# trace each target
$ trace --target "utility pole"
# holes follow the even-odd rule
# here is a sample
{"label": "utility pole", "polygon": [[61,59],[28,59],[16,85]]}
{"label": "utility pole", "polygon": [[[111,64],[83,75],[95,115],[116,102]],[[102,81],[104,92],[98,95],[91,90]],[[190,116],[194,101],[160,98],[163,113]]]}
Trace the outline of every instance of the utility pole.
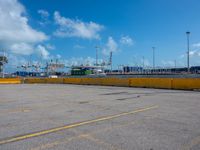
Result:
{"label": "utility pole", "polygon": [[144,74],[144,70],[145,64],[144,63],[145,59],[143,55],[142,60],[142,68],[143,66],[142,71]]}
{"label": "utility pole", "polygon": [[153,51],[153,69],[155,69],[155,47],[152,47]]}
{"label": "utility pole", "polygon": [[190,37],[190,32],[188,31],[186,32],[187,38],[187,50],[188,48],[187,55],[187,68],[189,74],[190,72],[190,45],[189,47],[190,42],[189,35]]}
{"label": "utility pole", "polygon": [[176,59],[174,62],[175,66],[175,70],[177,66],[177,64]]}
{"label": "utility pole", "polygon": [[110,53],[110,60],[111,72],[112,74],[112,50]]}
{"label": "utility pole", "polygon": [[143,70],[145,66],[144,62],[145,60],[144,56],[143,55],[142,60],[143,65],[142,63],[143,66]]}
{"label": "utility pole", "polygon": [[98,66],[98,50],[100,47],[99,46],[95,46],[96,52],[96,66]]}

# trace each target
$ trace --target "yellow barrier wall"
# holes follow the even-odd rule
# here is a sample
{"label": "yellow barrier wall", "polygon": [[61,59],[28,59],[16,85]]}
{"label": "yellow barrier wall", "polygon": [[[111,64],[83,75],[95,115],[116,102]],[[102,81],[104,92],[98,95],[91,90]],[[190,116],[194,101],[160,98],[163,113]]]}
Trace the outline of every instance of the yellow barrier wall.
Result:
{"label": "yellow barrier wall", "polygon": [[80,84],[81,82],[81,78],[64,78],[63,81],[64,84]]}
{"label": "yellow barrier wall", "polygon": [[[24,80],[24,83],[44,83],[63,84],[71,84],[90,85],[94,85],[113,86],[135,87],[148,88],[154,88],[173,89],[182,89],[189,90],[196,89],[200,89],[200,78],[195,78],[191,79],[191,78],[186,79],[180,78],[58,78],[54,79],[50,78],[28,78]],[[4,81],[4,83],[11,83],[11,80],[12,80],[12,83],[20,83],[20,79],[17,80],[15,79],[7,79],[8,82]],[[1,84],[1,79],[0,82]]]}
{"label": "yellow barrier wall", "polygon": [[45,79],[46,81],[46,83],[51,84],[63,84],[64,81],[63,80],[65,79],[61,78],[49,78]]}
{"label": "yellow barrier wall", "polygon": [[52,84],[63,84],[63,78],[28,78],[24,80],[24,83],[35,84],[33,83],[38,84],[45,84],[43,83]]}
{"label": "yellow barrier wall", "polygon": [[87,85],[102,85],[102,78],[82,78],[80,84]]}
{"label": "yellow barrier wall", "polygon": [[171,89],[172,87],[173,79],[169,78],[130,78],[129,81],[129,86],[132,87],[137,87],[152,88],[158,88]]}
{"label": "yellow barrier wall", "polygon": [[192,78],[194,79],[188,78],[184,78],[186,79],[180,78],[175,78],[177,79],[173,79],[172,88],[173,89],[182,89],[187,90],[200,89],[200,78]]}
{"label": "yellow barrier wall", "polygon": [[24,83],[33,84],[39,84],[46,83],[46,78],[28,78],[24,80]]}
{"label": "yellow barrier wall", "polygon": [[128,87],[129,85],[129,79],[127,78],[102,78],[102,85],[109,86],[123,86]]}
{"label": "yellow barrier wall", "polygon": [[0,78],[0,84],[20,84],[21,83],[21,79],[19,78]]}

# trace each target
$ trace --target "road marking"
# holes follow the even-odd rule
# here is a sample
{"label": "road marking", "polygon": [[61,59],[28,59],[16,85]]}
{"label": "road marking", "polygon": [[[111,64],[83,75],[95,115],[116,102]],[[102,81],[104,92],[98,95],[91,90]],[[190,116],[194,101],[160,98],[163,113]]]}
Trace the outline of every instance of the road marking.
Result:
{"label": "road marking", "polygon": [[50,129],[37,132],[24,135],[18,136],[12,138],[8,138],[4,140],[2,140],[0,141],[0,145],[9,143],[18,141],[27,139],[35,137],[40,136],[47,134],[64,130],[77,127],[90,124],[99,122],[109,120],[120,117],[141,112],[147,111],[148,110],[155,109],[159,107],[158,105],[154,105],[154,106],[144,108],[136,110],[129,112],[122,113],[120,114],[114,115],[103,117],[96,119],[82,122],[78,123],[76,123],[64,126]]}
{"label": "road marking", "polygon": [[56,146],[58,145],[65,144],[66,144],[72,141],[73,140],[84,137],[82,135],[89,135],[93,136],[99,133],[106,132],[111,130],[115,130],[119,128],[124,127],[126,126],[135,124],[137,122],[133,122],[132,120],[132,122],[121,124],[123,125],[119,125],[105,128],[98,130],[92,131],[94,132],[86,133],[82,133],[80,134],[79,132],[75,132],[77,131],[75,130],[72,131],[76,133],[79,134],[72,137],[64,138],[61,140],[60,139],[56,141],[51,142],[39,145],[39,146],[29,149],[31,150],[39,150],[48,149],[52,148],[51,149]]}

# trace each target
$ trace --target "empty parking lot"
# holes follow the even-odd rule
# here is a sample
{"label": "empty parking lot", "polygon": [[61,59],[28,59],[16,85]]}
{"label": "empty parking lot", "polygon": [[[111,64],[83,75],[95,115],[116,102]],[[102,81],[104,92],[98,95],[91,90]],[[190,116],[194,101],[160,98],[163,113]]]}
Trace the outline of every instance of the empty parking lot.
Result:
{"label": "empty parking lot", "polygon": [[196,150],[200,150],[200,92],[190,91],[186,91],[133,88],[124,87],[94,86],[71,85],[35,84],[30,85],[26,84],[20,85],[0,85],[0,149],[41,150],[45,149],[80,150],[161,150],[183,150],[187,150],[191,149]]}

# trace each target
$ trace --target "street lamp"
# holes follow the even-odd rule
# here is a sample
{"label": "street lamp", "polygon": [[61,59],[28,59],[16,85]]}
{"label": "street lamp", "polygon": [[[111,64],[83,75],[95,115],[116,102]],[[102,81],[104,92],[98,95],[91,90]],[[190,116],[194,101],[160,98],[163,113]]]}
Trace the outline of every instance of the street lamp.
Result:
{"label": "street lamp", "polygon": [[189,47],[190,41],[189,40],[190,32],[188,31],[186,32],[187,38],[187,49],[188,47],[187,56],[187,68],[189,74],[190,72],[190,45]]}
{"label": "street lamp", "polygon": [[98,50],[100,47],[99,46],[95,46],[96,52],[96,66],[98,66]]}
{"label": "street lamp", "polygon": [[153,69],[155,69],[155,47],[152,47],[153,51]]}

